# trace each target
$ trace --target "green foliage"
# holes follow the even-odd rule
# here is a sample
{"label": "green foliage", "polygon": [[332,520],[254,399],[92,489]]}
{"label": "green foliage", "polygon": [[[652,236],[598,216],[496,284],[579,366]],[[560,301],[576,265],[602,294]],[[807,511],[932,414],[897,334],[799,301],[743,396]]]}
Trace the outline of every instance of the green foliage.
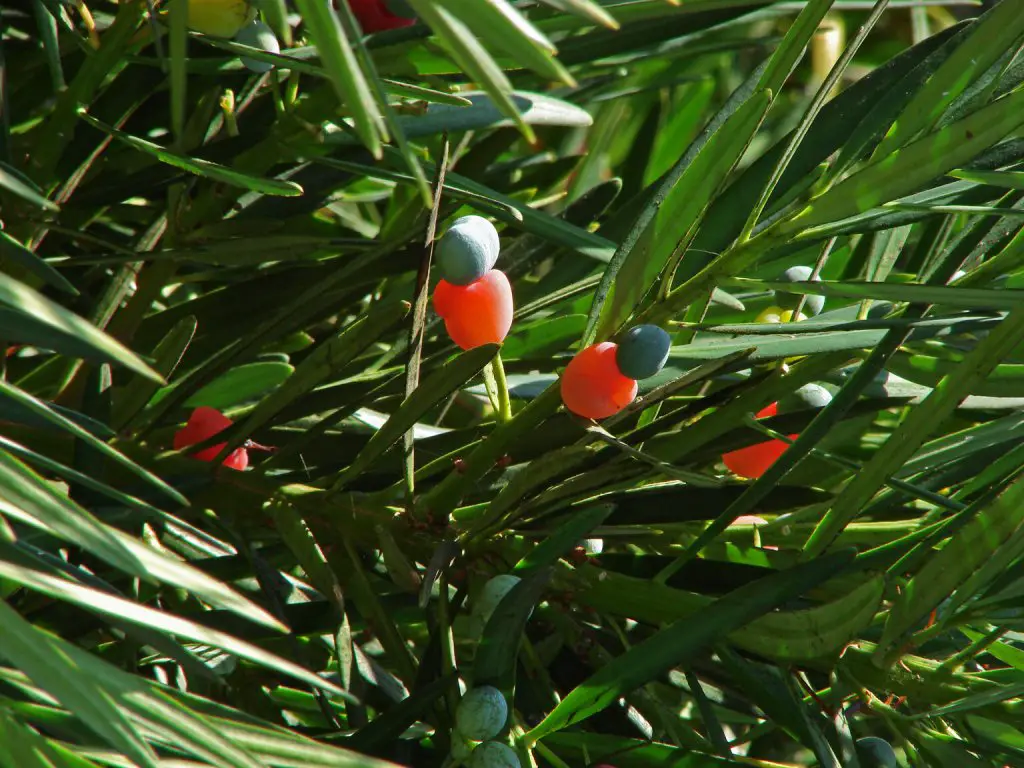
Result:
{"label": "green foliage", "polygon": [[[1024,398],[1024,19],[1015,0],[953,14],[940,3],[633,0],[407,0],[417,24],[363,35],[360,3],[269,0],[30,2],[3,7],[0,46],[0,499],[0,764],[28,768],[127,766],[536,766],[1000,766],[1024,763],[1022,431]],[[517,310],[505,342],[459,351],[430,307],[436,235],[471,213],[495,222]],[[598,425],[564,411],[557,378],[576,351],[644,323],[667,329],[673,341],[663,368],[640,383],[640,399]],[[175,434],[199,405],[222,409],[233,423],[201,446],[222,445],[211,463],[172,449]],[[493,737],[482,750],[454,729],[462,692],[475,689],[508,706],[474,735]],[[790,444],[760,478],[742,481],[723,466],[723,454],[772,440]],[[758,323],[762,310],[781,302],[813,318]],[[255,17],[261,20],[235,41],[205,35]],[[219,463],[239,449],[250,455],[244,472]],[[281,41],[252,48],[254,28]]]}

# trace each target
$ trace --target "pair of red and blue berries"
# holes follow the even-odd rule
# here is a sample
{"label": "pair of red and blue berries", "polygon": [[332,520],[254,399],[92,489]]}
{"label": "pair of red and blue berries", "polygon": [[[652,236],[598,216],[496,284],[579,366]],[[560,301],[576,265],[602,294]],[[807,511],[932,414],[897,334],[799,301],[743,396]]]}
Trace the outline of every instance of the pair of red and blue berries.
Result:
{"label": "pair of red and blue berries", "polygon": [[466,351],[485,344],[503,342],[511,327],[514,305],[510,282],[502,271],[494,268],[499,255],[500,243],[497,231],[487,219],[473,214],[458,218],[438,242],[435,251],[437,266],[442,277],[434,290],[433,305],[436,312],[443,320],[448,333],[454,343]]}
{"label": "pair of red and blue berries", "polygon": [[597,343],[582,350],[571,360],[562,376],[560,385],[563,402],[570,411],[585,418],[602,419],[612,416],[633,402],[637,394],[639,380],[654,376],[665,366],[671,346],[671,338],[667,332],[655,325],[638,325],[629,330],[618,344],[609,341]]}

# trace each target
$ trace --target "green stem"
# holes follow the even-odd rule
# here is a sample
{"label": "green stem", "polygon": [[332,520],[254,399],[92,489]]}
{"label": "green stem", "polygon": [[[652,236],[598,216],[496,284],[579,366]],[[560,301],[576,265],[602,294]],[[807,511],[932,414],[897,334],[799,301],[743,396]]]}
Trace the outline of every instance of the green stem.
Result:
{"label": "green stem", "polygon": [[485,366],[482,372],[484,379],[486,393],[497,420],[501,421],[497,378],[494,372],[493,361]]}
{"label": "green stem", "polygon": [[959,670],[965,662],[981,654],[998,641],[1009,632],[1008,628],[997,627],[985,635],[976,639],[963,649],[945,660],[939,665],[938,670]]}
{"label": "green stem", "polygon": [[501,357],[500,350],[493,360],[491,364],[496,385],[497,385],[498,419],[501,422],[509,422],[512,418],[511,406],[506,375]]}

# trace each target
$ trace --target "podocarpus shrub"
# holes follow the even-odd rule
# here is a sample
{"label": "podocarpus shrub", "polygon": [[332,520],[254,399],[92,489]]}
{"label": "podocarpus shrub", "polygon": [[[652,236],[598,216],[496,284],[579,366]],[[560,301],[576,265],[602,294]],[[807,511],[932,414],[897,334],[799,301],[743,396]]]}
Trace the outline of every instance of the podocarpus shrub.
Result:
{"label": "podocarpus shrub", "polygon": [[[1008,0],[955,25],[941,6],[867,10],[825,3],[355,2],[176,0],[61,4],[5,5],[0,55],[0,332],[9,352],[0,357],[0,766],[442,766],[1013,765],[1021,761],[1018,623],[1022,512],[1020,243],[1023,14]],[[478,696],[490,707],[482,725],[459,707]],[[448,248],[464,230],[487,235],[464,250]]]}

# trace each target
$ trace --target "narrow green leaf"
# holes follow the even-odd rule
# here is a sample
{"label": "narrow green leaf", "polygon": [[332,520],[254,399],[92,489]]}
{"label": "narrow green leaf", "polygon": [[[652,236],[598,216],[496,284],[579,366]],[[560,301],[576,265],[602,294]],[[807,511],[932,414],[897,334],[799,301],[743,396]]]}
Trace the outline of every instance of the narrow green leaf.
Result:
{"label": "narrow green leaf", "polygon": [[544,4],[554,7],[564,12],[578,15],[610,29],[619,29],[619,23],[597,3],[590,0],[543,0]]}
{"label": "narrow green leaf", "polygon": [[69,658],[48,638],[33,627],[5,602],[0,599],[0,618],[5,630],[0,635],[0,653],[76,715],[106,741],[145,768],[158,768],[159,761],[155,753],[129,721],[124,712],[105,690],[80,672],[73,660]]}
{"label": "narrow green leaf", "polygon": [[43,196],[31,182],[5,163],[0,162],[0,187],[5,189],[32,204],[51,212],[59,211],[58,206]]}
{"label": "narrow green leaf", "polygon": [[530,572],[541,567],[554,564],[558,559],[569,552],[595,528],[601,524],[615,509],[614,504],[599,504],[581,509],[571,516],[520,560],[513,569],[517,572]]}
{"label": "narrow green leaf", "polygon": [[[872,621],[881,604],[885,579],[879,575],[865,580],[828,602],[797,610],[779,610],[760,617],[729,634],[728,641],[743,649],[779,662],[796,663],[821,659],[839,651]],[[701,617],[713,598],[675,588],[652,579],[645,579],[605,570],[600,578],[592,579],[589,587],[580,593],[581,602],[599,611],[656,625]]]}
{"label": "narrow green leaf", "polygon": [[490,47],[504,50],[518,63],[549,79],[558,80],[567,85],[574,86],[575,82],[572,76],[552,55],[556,50],[554,45],[535,27],[505,0],[484,0],[480,2],[467,2],[463,0],[439,0],[464,22]]}
{"label": "narrow green leaf", "polygon": [[888,665],[895,661],[891,653],[893,648],[914,625],[947,597],[998,551],[1024,524],[1024,477],[1018,477],[947,542],[940,551],[932,555],[922,568],[905,584],[889,613],[883,633],[874,654],[876,663]]}
{"label": "narrow green leaf", "polygon": [[919,190],[924,184],[961,165],[1001,140],[1024,122],[1024,90],[1018,90],[972,113],[874,161],[864,168],[812,200],[798,216],[781,226],[780,232],[808,231],[814,227],[850,217],[869,209]]}
{"label": "narrow green leaf", "polygon": [[792,598],[804,593],[842,571],[853,559],[853,552],[840,552],[782,571],[734,590],[708,606],[701,614],[699,623],[686,618],[676,622],[616,657],[566,695],[542,722],[529,731],[525,737],[528,743],[535,743],[545,736],[584,720],[608,706],[617,699],[676,667],[692,661],[696,655],[729,634]]}
{"label": "narrow green leaf", "polygon": [[94,127],[116,138],[127,145],[164,163],[193,174],[247,190],[268,195],[291,197],[303,195],[303,189],[296,183],[258,177],[205,160],[185,156],[149,141],[126,133],[102,122],[80,108],[79,117]]}
{"label": "narrow green leaf", "polygon": [[355,55],[354,48],[334,10],[331,3],[314,0],[296,0],[296,4],[340,101],[352,116],[354,127],[366,147],[375,158],[381,158],[381,142],[384,135],[384,126],[375,106],[375,101]]}
{"label": "narrow green leaf", "polygon": [[728,121],[733,120],[740,109],[748,109],[758,96],[759,69],[739,87],[734,92],[715,116],[710,120],[701,133],[690,145],[673,167],[663,176],[656,189],[640,210],[625,236],[614,252],[595,292],[588,316],[587,326],[581,344],[588,347],[596,339],[599,325],[603,318],[615,287],[619,272],[628,261],[642,264],[641,251],[646,252],[650,247],[650,232],[667,200],[698,154],[702,152],[710,140]]}
{"label": "narrow green leaf", "polygon": [[[786,170],[797,155],[802,144],[810,132],[814,122],[869,33],[880,20],[889,0],[877,0],[869,16],[832,66],[818,88],[762,190],[759,199],[748,215],[740,235],[740,242],[747,239],[767,206]],[[789,74],[796,59],[796,48],[803,49],[831,4],[830,2],[810,2],[804,7],[795,23],[787,33],[786,38],[772,59],[765,75],[766,87],[772,88],[772,76],[778,79]],[[783,84],[779,81],[771,91],[777,93]]]}
{"label": "narrow green leaf", "polygon": [[[910,381],[933,388],[946,376],[954,372],[962,363],[951,359],[943,359],[927,355],[899,353],[891,358],[887,366],[889,370]],[[1002,363],[995,366],[988,377],[978,382],[971,390],[971,394],[989,397],[1017,397],[1024,396],[1024,364]]]}
{"label": "narrow green leaf", "polygon": [[92,768],[95,764],[87,762],[83,759],[78,763],[62,759],[61,755],[55,751],[40,734],[15,719],[4,709],[0,709],[0,763],[21,768]]}
{"label": "narrow green leaf", "polygon": [[969,34],[917,92],[893,122],[892,126],[873,154],[878,158],[885,157],[907,142],[920,132],[932,130],[950,105],[1007,52],[1016,49],[1024,32],[1024,17],[1013,4],[1004,2],[995,5],[972,24]]}
{"label": "narrow green leaf", "polygon": [[169,26],[169,57],[171,109],[171,125],[176,147],[183,141],[186,116],[187,87],[188,28],[189,0],[172,0],[168,6]]}
{"label": "narrow green leaf", "polygon": [[[161,375],[168,379],[177,367],[193,338],[198,325],[195,316],[189,316],[178,321],[164,337],[152,352],[153,368]],[[119,429],[128,424],[145,406],[158,391],[160,386],[148,380],[138,377],[113,393],[113,414],[112,423]]]}
{"label": "narrow green leaf", "polygon": [[406,302],[386,302],[375,307],[368,313],[343,328],[339,333],[323,342],[302,360],[292,375],[282,382],[278,388],[263,397],[238,429],[240,435],[252,434],[272,419],[285,408],[312,390],[333,373],[339,371],[355,357],[363,352],[389,331],[408,314],[410,307]]}
{"label": "narrow green leaf", "polygon": [[470,487],[494,467],[495,463],[503,456],[510,445],[529,434],[561,405],[561,396],[557,383],[548,386],[510,421],[499,424],[487,438],[477,445],[467,460],[461,473],[452,473],[423,496],[422,507],[430,510],[435,517],[447,518],[456,507]]}
{"label": "narrow green leaf", "polygon": [[[287,363],[274,361],[260,361],[246,364],[233,369],[202,388],[184,401],[184,406],[190,408],[204,405],[220,409],[225,409],[256,398],[283,385],[294,373],[294,367]],[[162,393],[158,393],[154,398],[154,403],[162,399]]]}
{"label": "narrow green leaf", "polygon": [[343,471],[335,482],[332,490],[337,491],[353,478],[357,477],[381,455],[394,444],[430,409],[481,371],[497,354],[501,345],[487,344],[463,353],[447,363],[422,382],[371,438],[349,467]]}
{"label": "narrow green leaf", "polygon": [[231,611],[247,619],[279,632],[286,628],[262,608],[245,598],[229,586],[207,575],[195,567],[163,553],[112,526],[103,523],[70,499],[57,497],[53,488],[35,473],[4,451],[0,451],[0,487],[5,488],[0,500],[0,511],[14,520],[78,546],[126,573],[149,583],[164,583],[185,589],[208,603]]}
{"label": "narrow green leaf", "polygon": [[[17,313],[27,315],[37,324],[44,324],[58,332],[74,339],[94,350],[95,354],[103,359],[115,362],[134,372],[163,384],[161,376],[120,343],[85,320],[46,298],[33,289],[5,275],[0,274],[0,304],[5,304]],[[9,319],[4,325],[11,328],[14,322]]]}
{"label": "narrow green leaf", "polygon": [[771,103],[771,92],[761,91],[754,95],[724,122],[689,163],[665,198],[664,204],[648,233],[639,242],[639,247],[629,254],[615,278],[609,301],[605,302],[595,333],[595,339],[604,338],[626,321],[661,274],[673,253],[683,253],[687,240],[693,236],[701,216],[715,193],[738,161],[756,132]]}
{"label": "narrow green leaf", "polygon": [[333,602],[341,613],[344,609],[344,602],[340,582],[328,562],[315,538],[296,508],[284,498],[276,497],[267,502],[265,509],[273,518],[276,526],[286,544],[295,556],[298,562],[315,588],[329,600]]}
{"label": "narrow green leaf", "polygon": [[1005,289],[964,288],[952,286],[911,283],[897,283],[848,281],[840,282],[826,281],[798,282],[758,281],[734,278],[728,282],[732,285],[748,287],[755,285],[774,290],[820,295],[926,304],[936,304],[963,309],[1009,310],[1024,304],[1024,290]]}
{"label": "narrow green leaf", "polygon": [[158,490],[166,497],[183,506],[188,506],[189,502],[182,494],[155,475],[129,459],[120,452],[99,439],[76,423],[50,408],[43,402],[4,381],[0,380],[0,397],[13,400],[36,415],[61,428]]}
{"label": "narrow green leaf", "polygon": [[1024,330],[1024,307],[1012,311],[964,360],[963,364],[943,380],[920,405],[911,410],[903,422],[844,489],[808,540],[804,548],[804,557],[811,557],[824,550],[847,523],[854,519],[862,507],[874,494],[883,482],[900,468],[954,410],[959,402],[977,385],[1018,342]]}
{"label": "narrow green leaf", "polygon": [[1024,172],[1016,171],[996,171],[962,170],[957,169],[949,172],[949,176],[967,181],[1009,189],[1024,190]]}
{"label": "narrow green leaf", "polygon": [[56,289],[74,296],[80,295],[78,291],[67,279],[34,253],[5,232],[0,232],[0,255],[22,268]]}
{"label": "narrow green leaf", "polygon": [[[448,131],[452,133],[503,127],[514,125],[514,121],[501,111],[500,106],[489,93],[469,91],[460,94],[469,105],[432,104],[421,114],[413,116],[398,116],[395,122],[409,138],[423,138]],[[520,112],[521,120],[527,124],[541,126],[586,127],[593,123],[591,115],[581,108],[566,101],[548,95],[517,90],[510,93],[509,97]],[[351,145],[356,142],[348,133],[338,132],[329,136],[328,142],[340,145]]]}
{"label": "narrow green leaf", "polygon": [[474,686],[493,685],[510,697],[514,690],[516,664],[520,645],[525,634],[526,625],[552,575],[552,568],[543,567],[523,575],[522,581],[515,585],[496,607],[483,630],[474,660],[472,681]]}
{"label": "narrow green leaf", "polygon": [[510,95],[513,89],[510,82],[500,67],[477,39],[473,32],[458,18],[445,8],[427,0],[408,0],[410,5],[448,47],[453,58],[462,70],[483,87],[506,116],[514,120],[527,140],[533,141],[535,137],[532,129],[522,118]]}
{"label": "narrow green leaf", "polygon": [[[167,634],[219,648],[247,660],[338,696],[348,696],[345,692],[324,678],[292,662],[288,661],[257,646],[222,632],[205,627],[197,623],[58,576],[19,566],[0,558],[0,575],[53,598],[64,600],[90,611],[161,631]],[[9,545],[0,545],[0,552]]]}

